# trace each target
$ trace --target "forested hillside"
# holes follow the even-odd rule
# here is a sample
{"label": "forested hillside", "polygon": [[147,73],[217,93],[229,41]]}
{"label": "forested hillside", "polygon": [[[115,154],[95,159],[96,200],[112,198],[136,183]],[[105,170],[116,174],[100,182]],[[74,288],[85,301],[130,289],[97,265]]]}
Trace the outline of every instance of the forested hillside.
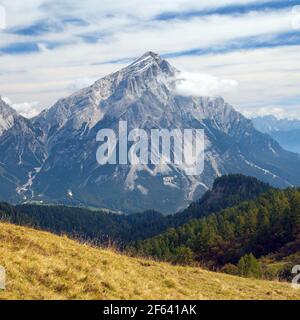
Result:
{"label": "forested hillside", "polygon": [[74,237],[95,242],[100,243],[105,245],[112,242],[120,248],[133,241],[142,240],[158,235],[170,228],[181,226],[193,218],[199,218],[232,206],[237,204],[244,200],[253,199],[264,192],[270,189],[270,186],[261,182],[254,178],[247,177],[240,175],[229,175],[217,179],[214,184],[213,188],[204,195],[202,199],[194,203],[187,209],[174,215],[166,216],[154,211],[150,211],[129,215],[121,215],[99,211],[93,211],[83,208],[63,206],[45,206],[28,204],[26,205],[12,206],[5,203],[0,203],[0,219],[20,225],[26,225],[60,234],[67,234]]}
{"label": "forested hillside", "polygon": [[271,190],[254,200],[248,201],[201,219],[195,219],[178,228],[173,228],[159,236],[143,241],[139,241],[132,249],[136,254],[155,257],[159,259],[179,263],[189,263],[198,262],[212,268],[227,268],[229,263],[234,264],[243,263],[242,258],[248,259],[250,254],[258,258],[278,252],[276,259],[280,261],[289,256],[297,254],[300,247],[300,189],[288,189],[284,191],[278,190]]}
{"label": "forested hillside", "polygon": [[[67,234],[78,239],[86,240],[103,245],[113,243],[121,247],[125,244],[134,240],[147,238],[160,233],[160,222],[164,216],[154,211],[150,211],[139,214],[129,215],[130,216],[121,215],[99,211],[93,211],[88,209],[82,208],[62,206],[52,206],[30,205],[13,206],[6,203],[0,203],[0,220],[10,222],[15,224],[29,226],[59,234]],[[156,224],[158,227],[157,233],[155,232]]]}
{"label": "forested hillside", "polygon": [[122,250],[125,249],[134,255],[152,257],[178,264],[199,264],[206,267],[244,276],[253,275],[259,277],[264,276],[274,278],[281,272],[284,279],[290,278],[290,264],[299,261],[300,233],[300,193],[299,189],[276,190],[254,178],[247,177],[240,175],[229,175],[217,179],[212,188],[198,201],[189,206],[186,210],[167,217],[157,212],[151,211],[129,215],[122,215],[76,207],[58,206],[23,205],[13,206],[6,203],[0,203],[0,220],[36,228],[59,234],[66,234],[74,238],[83,241],[87,240],[98,245],[113,245]]}
{"label": "forested hillside", "polygon": [[271,189],[270,185],[262,182],[253,177],[249,177],[242,175],[225,175],[215,180],[212,190],[207,191],[205,195],[199,200],[193,203],[185,210],[176,214],[172,219],[174,225],[181,225],[193,218],[201,218],[215,212],[218,212],[224,209],[237,205],[246,200],[251,200],[256,198],[260,195]]}

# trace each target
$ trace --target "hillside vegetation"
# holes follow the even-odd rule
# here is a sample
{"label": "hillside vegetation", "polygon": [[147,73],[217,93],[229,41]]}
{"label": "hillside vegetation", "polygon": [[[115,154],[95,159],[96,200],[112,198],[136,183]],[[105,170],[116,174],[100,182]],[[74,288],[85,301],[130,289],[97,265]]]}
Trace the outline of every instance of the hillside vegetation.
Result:
{"label": "hillside vegetation", "polygon": [[123,256],[111,250],[103,250],[92,247],[86,244],[81,244],[67,238],[36,230],[0,222],[0,264],[7,269],[7,289],[0,292],[0,299],[295,299],[300,300],[300,290],[292,289],[289,283],[270,282],[250,279],[245,279],[223,274],[214,273],[197,268],[172,266],[168,264]]}
{"label": "hillside vegetation", "polygon": [[253,199],[270,189],[270,186],[263,183],[254,178],[237,175],[231,175],[218,178],[214,183],[212,190],[207,191],[205,195],[199,200],[193,203],[185,210],[169,216],[164,216],[158,212],[152,211],[128,215],[120,215],[102,211],[94,211],[84,208],[52,205],[50,206],[28,204],[24,205],[13,206],[6,203],[0,203],[0,219],[15,224],[29,226],[59,234],[66,234],[102,244],[105,245],[111,241],[121,248],[134,241],[142,240],[156,236],[170,228],[181,226],[193,218],[199,218],[238,204],[243,201]]}
{"label": "hillside vegetation", "polygon": [[[163,260],[180,263],[189,263],[196,261],[203,263],[213,268],[220,268],[229,263],[236,263],[245,255],[252,253],[258,258],[276,253],[273,257],[276,261],[280,261],[289,256],[295,260],[300,250],[300,189],[288,189],[284,191],[278,190],[271,190],[254,200],[244,202],[239,205],[208,216],[204,218],[192,220],[179,228],[174,228],[154,238],[138,242],[133,250],[140,255],[153,256]],[[297,262],[299,263],[299,256]]]}

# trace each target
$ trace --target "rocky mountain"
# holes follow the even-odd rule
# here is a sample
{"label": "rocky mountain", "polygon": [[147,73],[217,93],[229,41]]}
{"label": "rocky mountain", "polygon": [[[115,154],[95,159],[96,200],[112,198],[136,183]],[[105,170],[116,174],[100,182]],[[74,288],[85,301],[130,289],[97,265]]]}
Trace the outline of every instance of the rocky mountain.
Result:
{"label": "rocky mountain", "polygon": [[18,116],[17,112],[6,103],[0,96],[0,137],[3,133],[3,132],[10,128],[14,125],[16,117],[17,119],[18,117]]}
{"label": "rocky mountain", "polygon": [[[300,185],[300,156],[285,151],[268,135],[258,132],[250,121],[240,114],[220,97],[189,97],[180,95],[176,89],[180,72],[155,53],[148,52],[126,68],[100,79],[91,86],[57,102],[53,107],[29,121],[22,118],[0,137],[1,162],[6,170],[15,177],[9,190],[9,199],[15,201],[38,201],[109,208],[129,212],[153,209],[167,213],[176,212],[204,194],[212,185],[216,177],[231,173],[241,173],[256,177],[277,187]],[[95,139],[99,130],[105,128],[117,130],[120,119],[128,122],[128,129],[141,128],[147,131],[154,128],[179,129],[203,129],[205,133],[205,163],[204,172],[197,176],[187,175],[184,167],[179,165],[99,165],[96,160],[96,151],[100,144]]]}
{"label": "rocky mountain", "polygon": [[294,129],[296,130],[284,131],[274,131],[269,133],[272,137],[274,139],[285,149],[300,154],[300,129]]}
{"label": "rocky mountain", "polygon": [[269,116],[257,117],[252,120],[256,129],[262,132],[267,133],[281,145],[285,149],[290,151],[295,152],[300,154],[300,120],[279,119],[274,116]]}
{"label": "rocky mountain", "polygon": [[256,128],[260,131],[266,133],[277,131],[288,131],[293,130],[300,129],[300,120],[295,119],[291,120],[286,118],[282,119],[280,119],[272,115],[268,115],[266,116],[256,117],[252,119],[253,122]]}
{"label": "rocky mountain", "polygon": [[[2,119],[0,127],[0,181],[1,199],[14,201],[21,200],[20,195],[26,190],[30,188],[35,176],[42,164],[46,156],[47,151],[41,139],[43,133],[31,123],[31,121],[19,115],[10,107],[0,99],[0,120]],[[34,196],[33,189],[31,196]]]}

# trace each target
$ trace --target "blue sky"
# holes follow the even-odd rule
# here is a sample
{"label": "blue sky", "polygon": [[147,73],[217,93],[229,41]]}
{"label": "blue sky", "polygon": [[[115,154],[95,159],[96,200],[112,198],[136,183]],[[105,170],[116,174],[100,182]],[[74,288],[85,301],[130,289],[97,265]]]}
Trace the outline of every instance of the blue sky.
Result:
{"label": "blue sky", "polygon": [[182,71],[211,75],[217,78],[235,80],[238,84],[237,90],[225,93],[225,98],[239,110],[248,116],[271,113],[281,117],[300,117],[300,1],[228,0],[150,0],[113,0],[89,0],[85,1],[55,0],[0,0],[0,4],[6,8],[6,30],[0,30],[0,95],[9,99],[16,109],[25,115],[32,116],[44,108],[49,107],[57,100],[109,73],[117,70],[145,52],[151,50],[160,54]]}

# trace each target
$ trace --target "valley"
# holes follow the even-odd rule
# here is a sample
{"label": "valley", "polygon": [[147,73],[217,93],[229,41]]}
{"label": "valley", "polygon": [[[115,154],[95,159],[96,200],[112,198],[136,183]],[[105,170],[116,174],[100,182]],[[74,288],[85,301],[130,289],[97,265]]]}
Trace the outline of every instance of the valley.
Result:
{"label": "valley", "polygon": [[0,203],[0,220],[6,222],[52,232],[61,235],[65,235],[82,242],[88,242],[103,247],[113,247],[126,255],[156,259],[160,261],[166,261],[174,265],[195,266],[211,270],[247,277],[271,280],[279,280],[289,282],[293,278],[291,272],[292,268],[300,263],[299,247],[300,213],[300,200],[299,189],[291,188],[284,190],[276,189],[254,178],[240,175],[229,175],[216,179],[211,190],[183,211],[167,216],[155,211],[149,211],[127,215],[76,207],[36,205],[32,204],[13,206],[6,203]]}

